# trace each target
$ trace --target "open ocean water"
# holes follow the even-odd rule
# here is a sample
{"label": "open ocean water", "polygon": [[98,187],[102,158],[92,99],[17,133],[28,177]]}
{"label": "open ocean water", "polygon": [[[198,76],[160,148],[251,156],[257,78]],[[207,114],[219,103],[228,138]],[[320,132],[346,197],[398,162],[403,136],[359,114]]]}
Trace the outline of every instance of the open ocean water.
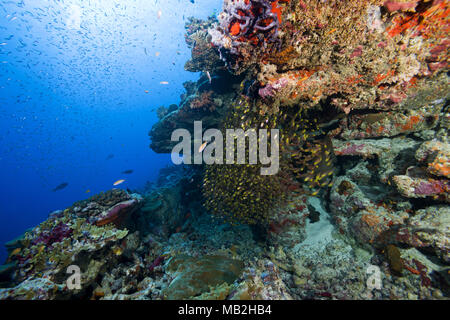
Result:
{"label": "open ocean water", "polygon": [[[184,64],[191,54],[184,40],[185,24],[190,16],[205,18],[221,10],[221,1],[198,0],[193,3],[187,0],[171,1],[56,1],[24,0],[20,1],[0,1],[0,168],[1,172],[0,197],[0,260],[5,260],[6,254],[3,244],[46,219],[50,212],[65,208],[74,202],[112,188],[115,181],[125,179],[121,187],[132,189],[144,188],[147,182],[155,181],[159,169],[171,164],[170,156],[155,154],[149,147],[148,131],[157,120],[156,109],[160,106],[179,102],[180,96],[184,91],[183,82],[197,79],[199,75],[184,71]],[[53,191],[58,185],[68,183],[64,189]],[[133,170],[133,174],[122,174],[128,170]]]}

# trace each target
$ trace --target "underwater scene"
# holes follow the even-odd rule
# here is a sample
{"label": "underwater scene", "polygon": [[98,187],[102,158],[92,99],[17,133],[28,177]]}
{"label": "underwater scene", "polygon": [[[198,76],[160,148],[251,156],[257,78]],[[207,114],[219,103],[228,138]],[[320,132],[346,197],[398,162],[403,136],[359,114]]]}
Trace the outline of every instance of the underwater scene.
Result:
{"label": "underwater scene", "polygon": [[0,300],[448,300],[450,296],[450,114],[449,106],[450,4],[448,0],[16,0],[0,0],[0,159],[1,183],[0,204]]}

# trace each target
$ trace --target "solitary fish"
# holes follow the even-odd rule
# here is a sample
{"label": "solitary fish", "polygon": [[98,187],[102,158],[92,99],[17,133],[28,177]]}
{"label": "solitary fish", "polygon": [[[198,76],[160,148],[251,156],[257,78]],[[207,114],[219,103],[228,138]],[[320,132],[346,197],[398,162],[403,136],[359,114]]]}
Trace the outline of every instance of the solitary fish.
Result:
{"label": "solitary fish", "polygon": [[65,183],[62,183],[56,187],[51,191],[55,192],[61,190],[62,190],[68,186],[68,183],[64,182]]}
{"label": "solitary fish", "polygon": [[10,254],[11,257],[14,256],[18,255],[21,251],[21,248],[17,248],[13,250]]}
{"label": "solitary fish", "polygon": [[116,186],[121,184],[126,181],[122,179],[120,180],[119,180],[113,183],[115,184],[112,185]]}
{"label": "solitary fish", "polygon": [[166,81],[161,81],[160,84],[163,85],[167,85],[170,84]]}
{"label": "solitary fish", "polygon": [[130,170],[123,171],[122,174],[132,174],[134,171],[130,169]]}

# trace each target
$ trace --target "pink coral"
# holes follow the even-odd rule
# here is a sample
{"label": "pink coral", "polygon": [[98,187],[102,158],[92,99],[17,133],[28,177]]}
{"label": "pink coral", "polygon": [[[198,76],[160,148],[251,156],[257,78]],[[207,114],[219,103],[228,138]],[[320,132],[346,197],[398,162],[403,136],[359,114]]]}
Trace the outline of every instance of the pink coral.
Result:
{"label": "pink coral", "polygon": [[407,2],[400,3],[396,1],[389,0],[384,3],[384,5],[390,13],[391,12],[402,10],[414,9],[417,6],[418,2],[419,1],[415,1]]}
{"label": "pink coral", "polygon": [[349,145],[344,149],[337,151],[339,150],[335,150],[335,153],[338,155],[357,155],[359,151],[360,151],[364,148],[364,144],[356,145],[357,144],[352,144],[350,145]]}
{"label": "pink coral", "polygon": [[435,181],[427,183],[425,182],[421,182],[415,186],[414,190],[415,194],[420,195],[428,196],[438,194],[440,194],[443,190],[441,183],[438,181]]}
{"label": "pink coral", "polygon": [[259,89],[258,93],[262,98],[273,97],[275,94],[275,92],[287,86],[288,82],[288,80],[284,78],[281,78],[272,84],[269,84],[264,87]]}
{"label": "pink coral", "polygon": [[190,107],[193,109],[200,109],[200,108],[204,109],[208,109],[212,112],[215,108],[214,102],[212,99],[212,91],[206,91],[208,92],[203,92],[200,96],[194,99],[190,102]]}
{"label": "pink coral", "polygon": [[98,218],[96,222],[96,226],[102,226],[107,224],[112,223],[117,227],[120,227],[122,223],[125,219],[133,210],[138,202],[135,198],[131,200],[125,201],[117,204],[110,209],[103,215]]}

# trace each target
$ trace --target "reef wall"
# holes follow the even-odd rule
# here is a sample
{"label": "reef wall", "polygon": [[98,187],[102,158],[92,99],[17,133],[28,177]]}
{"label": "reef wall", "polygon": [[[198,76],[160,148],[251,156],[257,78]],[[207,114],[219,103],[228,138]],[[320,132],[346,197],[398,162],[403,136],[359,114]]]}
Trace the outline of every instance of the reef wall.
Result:
{"label": "reef wall", "polygon": [[[448,1],[386,1],[231,0],[224,1],[223,10],[218,17],[205,21],[192,20],[187,26],[187,40],[192,49],[192,58],[186,65],[186,70],[201,71],[213,80],[208,83],[206,76],[199,80],[197,87],[220,82],[226,70],[234,81],[227,81],[239,93],[229,97],[216,124],[218,128],[280,128],[281,171],[276,177],[264,178],[257,176],[258,168],[247,166],[230,168],[225,165],[204,166],[203,194],[206,208],[210,213],[231,222],[261,225],[278,247],[304,241],[306,220],[311,214],[303,196],[320,196],[338,233],[359,247],[392,260],[392,251],[398,252],[397,269],[415,274],[427,285],[432,268],[416,257],[399,258],[413,248],[437,258],[442,266],[434,268],[434,276],[448,288],[448,280],[442,271],[448,266],[449,215],[449,144],[448,137],[449,121],[448,98],[449,9]],[[211,122],[209,110],[201,114],[189,112],[192,116],[186,128],[192,127],[193,119]],[[168,121],[163,118],[154,130]],[[166,133],[164,145],[169,145]],[[201,101],[201,94],[193,98]]]}
{"label": "reef wall", "polygon": [[[192,18],[186,26],[186,41],[193,54],[185,66],[186,70],[203,73],[198,81],[185,83],[186,91],[179,104],[158,108],[159,121],[150,131],[151,147],[155,152],[170,153],[174,145],[170,136],[175,129],[182,128],[192,131],[195,121],[203,121],[203,128],[280,129],[280,170],[275,176],[259,175],[260,165],[199,165],[175,167],[164,171],[158,184],[139,195],[117,190],[110,191],[51,215],[48,220],[8,245],[10,255],[6,264],[0,268],[0,299],[66,299],[70,298],[115,299],[449,299],[449,265],[450,221],[449,190],[450,142],[448,137],[450,118],[448,103],[449,3],[443,0],[392,1],[372,0],[225,0],[221,14],[204,21]],[[82,289],[68,290],[66,269],[74,263],[82,269]],[[379,270],[381,286],[375,289],[368,286],[369,270]]]}

